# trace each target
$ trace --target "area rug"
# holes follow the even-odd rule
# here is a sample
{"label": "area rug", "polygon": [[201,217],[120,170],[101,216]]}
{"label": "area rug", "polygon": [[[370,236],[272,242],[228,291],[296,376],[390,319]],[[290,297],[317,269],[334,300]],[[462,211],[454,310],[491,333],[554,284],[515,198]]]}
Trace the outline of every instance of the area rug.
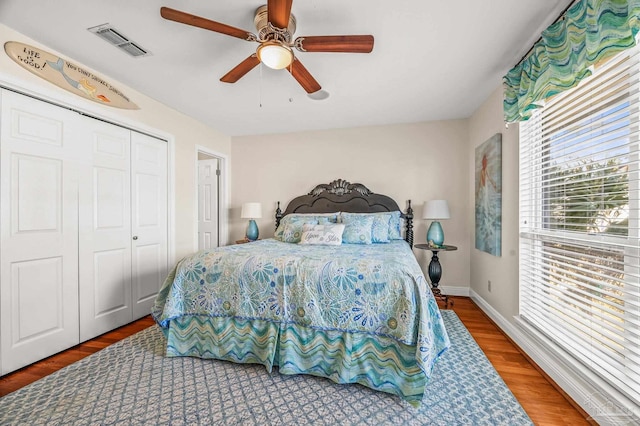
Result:
{"label": "area rug", "polygon": [[452,346],[438,361],[420,408],[414,408],[394,395],[374,391],[360,385],[339,385],[327,379],[310,376],[288,376],[279,374],[276,369],[270,374],[261,365],[241,365],[223,361],[164,357],[164,338],[159,327],[153,326],[123,340],[0,399],[0,425],[9,425],[303,425],[524,425],[532,423],[522,408],[454,312],[442,311]]}

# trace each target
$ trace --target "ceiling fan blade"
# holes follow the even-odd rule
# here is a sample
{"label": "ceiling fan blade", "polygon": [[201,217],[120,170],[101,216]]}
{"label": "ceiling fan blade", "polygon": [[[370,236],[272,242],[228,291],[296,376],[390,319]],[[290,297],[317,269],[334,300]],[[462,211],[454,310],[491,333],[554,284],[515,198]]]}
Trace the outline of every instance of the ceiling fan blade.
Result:
{"label": "ceiling fan blade", "polygon": [[268,17],[268,21],[274,26],[281,29],[285,29],[288,27],[291,13],[292,0],[268,0],[267,7]]}
{"label": "ceiling fan blade", "polygon": [[220,81],[228,83],[234,83],[237,81],[250,71],[256,66],[260,63],[260,61],[255,53],[254,53],[239,64],[222,77]]}
{"label": "ceiling fan blade", "polygon": [[374,43],[374,37],[371,35],[336,35],[334,36],[318,36],[298,37],[294,44],[297,49],[304,52],[333,52],[356,53],[371,53]]}
{"label": "ceiling fan blade", "polygon": [[166,7],[161,7],[160,12],[161,16],[165,19],[205,29],[235,37],[245,40],[250,41],[256,40],[256,36],[250,32],[217,22],[187,13]]}
{"label": "ceiling fan blade", "polygon": [[287,68],[292,75],[305,90],[305,91],[310,94],[318,91],[322,88],[319,84],[302,64],[296,57],[294,60],[288,68]]}

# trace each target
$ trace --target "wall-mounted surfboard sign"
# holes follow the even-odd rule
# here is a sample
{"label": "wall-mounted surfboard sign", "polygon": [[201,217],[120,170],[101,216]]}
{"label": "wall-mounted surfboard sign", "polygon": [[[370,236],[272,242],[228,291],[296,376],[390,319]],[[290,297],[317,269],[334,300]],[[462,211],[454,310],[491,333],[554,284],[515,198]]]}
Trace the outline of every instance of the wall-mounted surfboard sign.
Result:
{"label": "wall-mounted surfboard sign", "polygon": [[39,48],[14,41],[4,43],[5,52],[18,64],[30,72],[56,85],[77,95],[104,105],[125,109],[138,109],[140,108],[119,90],[104,79],[81,67]]}

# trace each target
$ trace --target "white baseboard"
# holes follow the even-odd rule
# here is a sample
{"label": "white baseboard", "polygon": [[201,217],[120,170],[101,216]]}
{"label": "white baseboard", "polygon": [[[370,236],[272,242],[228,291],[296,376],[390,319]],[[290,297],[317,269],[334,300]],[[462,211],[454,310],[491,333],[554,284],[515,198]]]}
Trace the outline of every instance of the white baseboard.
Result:
{"label": "white baseboard", "polygon": [[451,296],[460,296],[469,297],[469,293],[470,289],[469,287],[447,286],[440,286],[439,288],[443,294]]}
{"label": "white baseboard", "polygon": [[554,343],[547,340],[533,327],[516,317],[515,325],[507,320],[473,290],[469,289],[469,296],[548,376],[594,420],[601,425],[615,425],[640,424],[640,406],[613,388],[578,362],[567,355],[563,355],[561,349],[557,352],[546,348]]}

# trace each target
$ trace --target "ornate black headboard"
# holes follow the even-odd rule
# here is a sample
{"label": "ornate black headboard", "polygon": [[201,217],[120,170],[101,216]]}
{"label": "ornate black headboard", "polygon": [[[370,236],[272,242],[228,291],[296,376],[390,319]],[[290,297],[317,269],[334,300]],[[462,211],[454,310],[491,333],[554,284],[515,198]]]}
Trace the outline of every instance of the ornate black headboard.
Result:
{"label": "ornate black headboard", "polygon": [[305,195],[299,196],[290,201],[283,214],[280,208],[280,201],[276,213],[276,229],[279,225],[280,221],[285,215],[293,213],[330,213],[340,211],[354,213],[367,213],[393,211],[401,211],[401,215],[405,220],[406,229],[405,240],[413,247],[413,211],[411,207],[411,200],[408,200],[407,212],[403,214],[396,202],[388,196],[373,193],[365,186],[359,183],[351,183],[341,179],[337,179],[327,184],[319,184],[312,191]]}

